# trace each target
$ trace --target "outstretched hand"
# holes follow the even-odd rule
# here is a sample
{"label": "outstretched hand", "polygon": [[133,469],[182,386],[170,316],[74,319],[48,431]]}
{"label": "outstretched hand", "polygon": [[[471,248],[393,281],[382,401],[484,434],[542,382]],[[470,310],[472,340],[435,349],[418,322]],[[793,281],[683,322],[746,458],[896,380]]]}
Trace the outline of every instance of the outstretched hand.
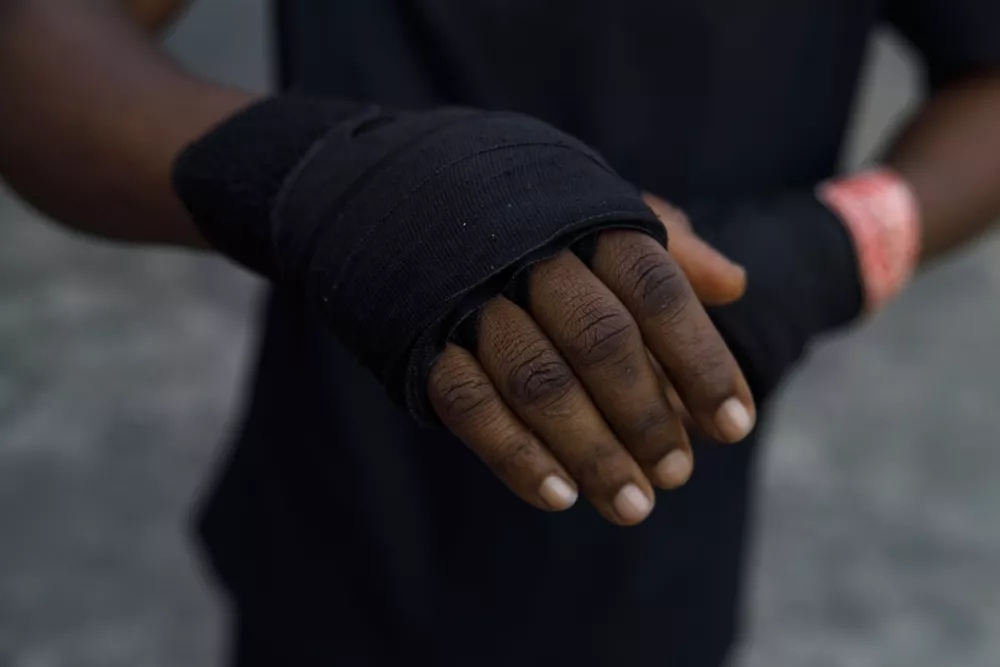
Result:
{"label": "outstretched hand", "polygon": [[628,526],[642,521],[654,507],[653,484],[668,489],[683,485],[692,473],[693,456],[680,411],[688,411],[698,428],[720,442],[738,442],[752,429],[755,417],[753,399],[738,366],[701,304],[717,305],[737,300],[745,288],[745,272],[694,235],[682,212],[649,195],[646,199],[668,230],[670,253],[645,233],[609,230],[599,235],[590,267],[568,250],[535,266],[529,278],[529,311],[502,296],[491,300],[480,315],[476,354],[451,343],[430,371],[430,400],[443,423],[477,453],[517,495],[541,509],[560,510],[573,505],[580,491],[612,522]]}

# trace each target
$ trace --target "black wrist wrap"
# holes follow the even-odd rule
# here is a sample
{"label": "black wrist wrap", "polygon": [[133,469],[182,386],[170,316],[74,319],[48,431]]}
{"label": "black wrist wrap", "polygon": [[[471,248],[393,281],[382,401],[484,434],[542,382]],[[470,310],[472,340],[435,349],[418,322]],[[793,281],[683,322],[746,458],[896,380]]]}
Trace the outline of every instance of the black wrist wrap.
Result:
{"label": "black wrist wrap", "polygon": [[275,98],[249,108],[185,150],[175,165],[174,185],[207,239],[227,255],[278,282],[283,288],[297,290],[316,306],[337,335],[384,384],[392,397],[425,421],[433,419],[425,397],[427,372],[456,325],[503,289],[521,269],[566,248],[587,234],[612,227],[640,229],[666,243],[665,231],[634,188],[617,176],[599,155],[580,142],[536,120],[516,114],[450,110],[395,115],[377,109],[297,98]]}
{"label": "black wrist wrap", "polygon": [[840,220],[809,192],[789,192],[766,198],[729,205],[711,204],[692,208],[693,224],[706,240],[732,259],[744,266],[747,272],[747,291],[743,298],[728,306],[708,310],[744,371],[758,400],[764,400],[817,336],[848,323],[861,312],[862,292],[853,244]]}

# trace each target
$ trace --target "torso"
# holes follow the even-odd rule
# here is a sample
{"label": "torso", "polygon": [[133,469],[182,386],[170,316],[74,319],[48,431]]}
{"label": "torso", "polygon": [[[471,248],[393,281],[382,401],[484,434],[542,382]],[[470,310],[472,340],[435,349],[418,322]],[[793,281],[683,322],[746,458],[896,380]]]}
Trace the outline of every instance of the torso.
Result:
{"label": "torso", "polygon": [[[584,504],[562,515],[545,515],[518,501],[458,442],[442,431],[420,431],[294,299],[278,293],[271,304],[259,375],[236,455],[208,509],[203,529],[215,563],[258,641],[282,645],[281,663],[381,664],[404,658],[439,665],[620,665],[647,659],[677,667],[720,665],[734,636],[753,446],[698,446],[696,476],[684,490],[660,494],[653,517],[637,529],[614,528]],[[833,171],[868,37],[881,3],[867,0],[547,0],[286,0],[280,5],[284,83],[295,88],[407,107],[453,104],[513,109],[534,114],[594,144],[625,177],[677,203],[812,184]]]}

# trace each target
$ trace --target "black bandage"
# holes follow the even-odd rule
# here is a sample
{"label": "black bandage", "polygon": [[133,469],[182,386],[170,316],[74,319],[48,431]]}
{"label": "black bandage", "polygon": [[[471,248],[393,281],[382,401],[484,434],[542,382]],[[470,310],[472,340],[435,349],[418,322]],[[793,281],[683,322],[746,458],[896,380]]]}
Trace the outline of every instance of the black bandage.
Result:
{"label": "black bandage", "polygon": [[692,207],[689,211],[694,227],[705,240],[747,270],[747,292],[738,302],[708,310],[742,368],[758,400],[764,400],[817,336],[850,322],[861,312],[863,296],[854,246],[842,222],[811,193],[792,192],[746,202],[725,205],[717,203]]}
{"label": "black bandage", "polygon": [[456,325],[508,286],[523,269],[604,228],[635,228],[666,242],[664,228],[643,202],[637,190],[617,176],[597,154],[582,143],[536,120],[521,115],[456,109],[394,114],[377,109],[298,98],[276,98],[251,107],[187,148],[175,164],[174,185],[207,239],[232,258],[307,296],[342,341],[376,374],[394,399],[425,420],[432,418],[425,395],[428,370]]}

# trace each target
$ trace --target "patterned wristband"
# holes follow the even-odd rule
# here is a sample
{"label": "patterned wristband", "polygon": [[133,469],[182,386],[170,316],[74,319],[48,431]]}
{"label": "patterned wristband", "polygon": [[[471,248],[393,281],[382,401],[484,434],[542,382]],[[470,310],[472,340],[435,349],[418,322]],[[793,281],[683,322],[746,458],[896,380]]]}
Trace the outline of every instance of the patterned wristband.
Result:
{"label": "patterned wristband", "polygon": [[919,257],[921,234],[918,202],[910,187],[901,176],[888,169],[876,169],[821,183],[817,190],[817,197],[842,219],[855,245],[862,284],[865,292],[865,306],[868,311],[876,310],[905,287],[913,273]]}

